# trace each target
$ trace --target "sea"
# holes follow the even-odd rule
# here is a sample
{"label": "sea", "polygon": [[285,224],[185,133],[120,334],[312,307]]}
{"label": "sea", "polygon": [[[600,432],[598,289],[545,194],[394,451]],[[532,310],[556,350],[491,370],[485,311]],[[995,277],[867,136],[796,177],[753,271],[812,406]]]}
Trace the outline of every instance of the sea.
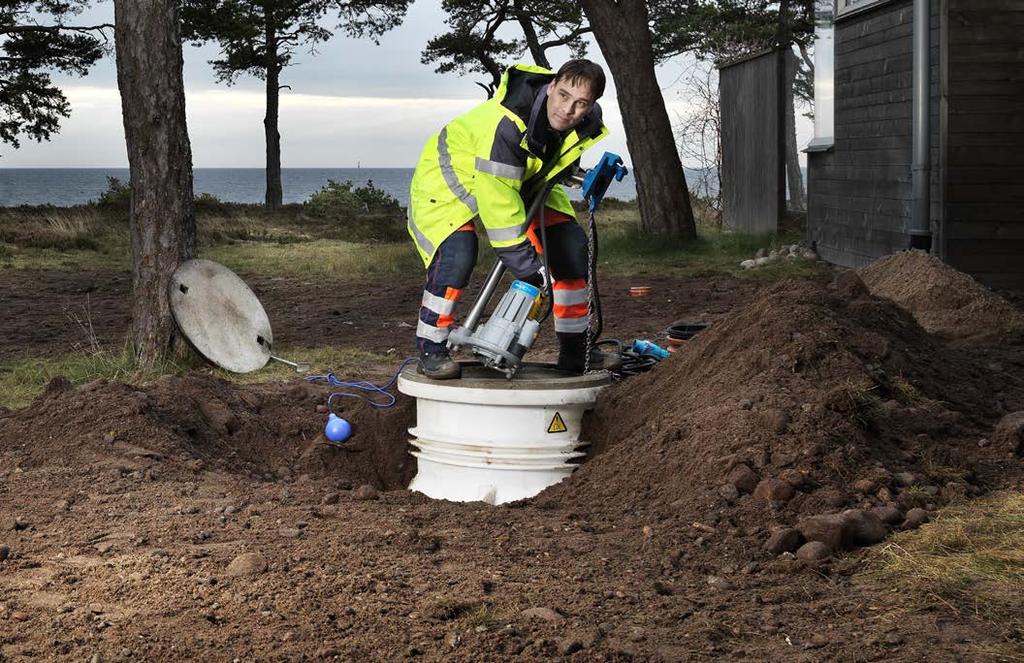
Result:
{"label": "sea", "polygon": [[[86,204],[97,199],[108,187],[110,177],[124,182],[129,180],[128,168],[0,168],[0,207],[49,205],[63,207]],[[408,204],[409,186],[413,172],[413,168],[282,168],[283,199],[285,203],[302,203],[332,180],[340,182],[350,181],[358,187],[370,183],[393,196],[404,206]],[[225,202],[246,203],[263,203],[265,193],[265,176],[262,168],[195,168],[193,172],[193,187],[196,195],[208,193]],[[634,181],[631,175],[620,182],[613,182],[605,197],[631,201],[637,197]],[[699,170],[687,170],[687,179],[693,192],[704,178]]]}

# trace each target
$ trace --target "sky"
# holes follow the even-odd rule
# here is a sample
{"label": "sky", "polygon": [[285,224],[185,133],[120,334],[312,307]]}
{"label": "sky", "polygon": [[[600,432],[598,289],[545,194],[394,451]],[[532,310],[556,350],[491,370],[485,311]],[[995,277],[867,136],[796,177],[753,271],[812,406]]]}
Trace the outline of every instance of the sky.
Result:
{"label": "sky", "polygon": [[[484,100],[483,92],[473,81],[484,77],[435,74],[432,66],[420,63],[420,54],[428,40],[446,27],[439,0],[415,0],[401,26],[379,38],[380,45],[339,35],[317,47],[317,54],[300,52],[282,75],[281,83],[292,87],[281,91],[280,129],[283,168],[381,167],[413,167],[425,140],[452,118]],[[184,65],[187,121],[195,167],[263,167],[265,159],[263,127],[265,96],[262,80],[244,76],[232,87],[216,82],[208,61],[218,55],[216,45],[185,46]],[[0,144],[0,167],[128,167],[114,60],[112,55],[95,64],[85,78],[53,76],[71,103],[72,113],[49,143],[24,140],[19,150]],[[657,70],[670,119],[674,122],[688,110],[685,87],[681,81],[693,61],[682,57],[667,62]],[[595,151],[594,162],[604,150],[615,152],[630,163],[614,86],[609,72],[609,85],[600,102],[611,134]],[[113,22],[113,3],[98,2],[78,19],[81,24]],[[587,56],[608,68],[596,44],[592,42]],[[810,125],[800,122],[800,145],[809,141]],[[548,54],[553,64],[569,56],[567,51]]]}

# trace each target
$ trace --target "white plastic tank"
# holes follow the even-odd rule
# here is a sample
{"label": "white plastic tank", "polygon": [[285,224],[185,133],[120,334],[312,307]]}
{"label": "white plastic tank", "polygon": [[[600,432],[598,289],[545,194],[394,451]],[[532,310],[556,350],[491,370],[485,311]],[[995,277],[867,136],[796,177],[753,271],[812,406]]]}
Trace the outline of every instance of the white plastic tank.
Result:
{"label": "white plastic tank", "polygon": [[607,372],[572,377],[545,364],[527,364],[520,369],[513,380],[480,365],[463,364],[463,378],[449,381],[430,380],[407,367],[398,380],[398,390],[417,399],[417,423],[410,431],[419,469],[408,488],[434,498],[455,501],[481,501],[498,504],[530,497],[570,475],[577,465],[570,462],[585,455],[586,442],[579,439],[583,413],[594,407],[599,390],[610,382]]}

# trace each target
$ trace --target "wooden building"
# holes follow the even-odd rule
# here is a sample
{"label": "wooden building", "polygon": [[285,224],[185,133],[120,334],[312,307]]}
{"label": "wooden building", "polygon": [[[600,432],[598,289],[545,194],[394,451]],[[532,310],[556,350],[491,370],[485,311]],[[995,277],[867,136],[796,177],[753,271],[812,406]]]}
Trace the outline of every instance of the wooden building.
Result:
{"label": "wooden building", "polygon": [[[1024,287],[1024,0],[930,0],[930,218],[933,254],[993,287]],[[808,233],[823,259],[845,266],[858,266],[910,246],[912,158],[912,0],[840,0],[834,20],[834,133],[831,145],[816,138],[808,148]]]}

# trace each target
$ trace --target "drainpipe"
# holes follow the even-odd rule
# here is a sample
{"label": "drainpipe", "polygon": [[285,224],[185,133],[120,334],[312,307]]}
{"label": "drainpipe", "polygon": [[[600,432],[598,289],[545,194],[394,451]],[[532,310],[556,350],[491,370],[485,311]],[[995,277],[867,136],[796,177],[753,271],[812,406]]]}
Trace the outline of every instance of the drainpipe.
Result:
{"label": "drainpipe", "polygon": [[929,115],[930,101],[930,13],[929,0],[913,0],[913,67],[912,122],[913,159],[912,164],[912,201],[910,235],[910,247],[930,252],[932,241],[930,218],[930,119]]}

